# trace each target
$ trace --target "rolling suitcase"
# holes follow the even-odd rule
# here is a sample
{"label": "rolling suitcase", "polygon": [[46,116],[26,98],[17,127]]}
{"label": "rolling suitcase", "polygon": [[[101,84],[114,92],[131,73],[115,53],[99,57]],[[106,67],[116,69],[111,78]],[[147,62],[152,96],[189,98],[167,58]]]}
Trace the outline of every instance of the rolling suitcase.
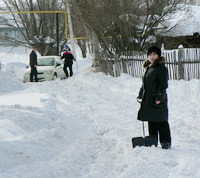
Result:
{"label": "rolling suitcase", "polygon": [[150,136],[145,136],[144,122],[142,122],[143,130],[143,137],[136,137],[132,138],[132,144],[134,149],[136,146],[142,147],[140,146],[145,146],[149,147],[154,145],[155,146],[157,147],[158,143],[158,141],[157,136],[152,136],[154,135]]}

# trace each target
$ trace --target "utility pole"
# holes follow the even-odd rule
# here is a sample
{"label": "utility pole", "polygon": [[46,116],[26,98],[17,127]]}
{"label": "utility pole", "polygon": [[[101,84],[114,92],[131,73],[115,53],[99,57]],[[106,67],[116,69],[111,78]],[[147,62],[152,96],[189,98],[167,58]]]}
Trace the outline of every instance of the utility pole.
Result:
{"label": "utility pole", "polygon": [[59,56],[59,13],[56,13],[56,36],[57,46],[56,51],[56,55]]}
{"label": "utility pole", "polygon": [[[68,15],[68,19],[69,31],[69,38],[72,38],[70,39],[72,46],[72,52],[76,60],[76,57],[76,51],[75,47],[76,43],[74,39],[74,35],[72,21],[71,15],[70,4],[70,0],[67,0],[66,3],[67,3],[66,6]],[[78,65],[77,60],[76,62],[77,72],[78,70]]]}

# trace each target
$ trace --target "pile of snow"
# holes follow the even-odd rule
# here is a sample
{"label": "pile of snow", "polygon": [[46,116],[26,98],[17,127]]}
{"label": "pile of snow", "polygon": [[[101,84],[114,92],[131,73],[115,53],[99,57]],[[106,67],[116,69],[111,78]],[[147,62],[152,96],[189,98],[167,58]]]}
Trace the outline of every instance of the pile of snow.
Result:
{"label": "pile of snow", "polygon": [[136,119],[139,106],[136,100],[141,83],[141,79],[124,74],[120,77],[116,78],[100,73],[95,73],[91,72],[91,60],[87,59],[78,59],[79,71],[75,71],[74,77],[64,80],[59,80],[37,83],[29,83],[23,84],[13,78],[12,74],[8,72],[7,75],[1,75],[0,86],[5,85],[9,89],[5,94],[3,88],[0,89],[0,110],[1,114],[0,121],[0,178],[6,178],[10,177],[15,178],[30,178],[43,177],[47,178],[56,177],[63,178],[70,177],[109,177],[160,178],[178,177],[185,178],[192,177],[196,178],[200,176],[199,166],[200,162],[198,158],[200,154],[199,148],[200,144],[199,138],[200,134],[199,128],[200,106],[198,102],[200,99],[200,80],[184,81],[170,81],[168,90],[169,98],[170,123],[172,134],[173,145],[171,150],[163,150],[159,147],[155,147],[149,148],[143,147],[132,149],[131,141],[131,137],[142,136],[142,131],[141,122]]}
{"label": "pile of snow", "polygon": [[2,94],[14,91],[20,90],[25,88],[25,87],[21,81],[16,77],[15,73],[14,73],[11,71],[0,71],[0,94]]}
{"label": "pile of snow", "polygon": [[[23,79],[23,74],[25,70],[26,66],[28,66],[29,62],[29,55],[31,51],[31,49],[23,47],[14,47],[6,46],[8,47],[2,46],[0,48],[0,60],[2,68],[2,71],[8,72],[13,74],[12,75],[13,80],[16,80],[16,78],[22,81]],[[38,55],[40,56],[39,52]]]}
{"label": "pile of snow", "polygon": [[17,62],[28,64],[29,62],[29,55],[31,51],[31,49],[23,47],[18,47],[12,46],[14,47],[6,46],[8,47],[2,46],[0,48],[1,53],[0,51],[0,59],[1,63],[6,64],[4,63]]}
{"label": "pile of snow", "polygon": [[9,62],[11,63],[4,64],[4,66],[3,70],[8,71],[6,72],[14,73],[12,74],[16,76],[15,77],[22,81],[23,81],[24,73],[25,70],[28,65],[28,64],[17,62]]}
{"label": "pile of snow", "polygon": [[[18,58],[9,62],[4,64],[6,66],[0,74],[0,178],[44,178],[67,178],[92,177],[127,178],[131,177],[138,178],[177,178],[200,177],[200,172],[199,168],[200,164],[200,142],[199,140],[200,132],[199,128],[200,108],[199,102],[200,98],[200,80],[184,81],[169,81],[168,97],[169,99],[169,120],[171,128],[172,138],[172,149],[168,150],[162,150],[160,146],[151,148],[143,147],[132,149],[131,137],[142,136],[142,126],[141,122],[137,120],[137,113],[140,106],[136,99],[140,87],[142,82],[140,78],[134,78],[130,75],[124,74],[117,78],[113,78],[102,73],[92,73],[91,68],[92,63],[91,59],[84,59],[78,58],[78,67],[74,62],[74,76],[65,80],[56,79],[58,80],[38,83],[23,83],[20,79],[22,68],[27,64],[17,59],[23,59],[19,53]],[[145,124],[147,133],[147,124]]]}

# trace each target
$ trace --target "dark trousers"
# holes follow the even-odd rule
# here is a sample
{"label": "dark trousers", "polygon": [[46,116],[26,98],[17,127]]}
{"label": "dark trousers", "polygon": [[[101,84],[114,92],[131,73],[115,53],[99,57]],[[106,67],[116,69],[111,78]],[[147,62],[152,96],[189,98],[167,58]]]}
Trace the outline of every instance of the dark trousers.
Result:
{"label": "dark trousers", "polygon": [[36,83],[37,81],[38,83],[37,73],[37,69],[34,65],[33,67],[31,67],[30,80],[30,82],[33,82],[33,75]]}
{"label": "dark trousers", "polygon": [[159,135],[160,143],[170,143],[171,145],[171,137],[169,123],[167,122],[148,122],[149,134],[149,135],[153,135],[157,136],[158,139],[158,133]]}
{"label": "dark trousers", "polygon": [[70,77],[73,75],[72,64],[64,64],[64,65],[63,69],[65,73],[67,78],[69,77],[67,68],[69,68],[70,73]]}

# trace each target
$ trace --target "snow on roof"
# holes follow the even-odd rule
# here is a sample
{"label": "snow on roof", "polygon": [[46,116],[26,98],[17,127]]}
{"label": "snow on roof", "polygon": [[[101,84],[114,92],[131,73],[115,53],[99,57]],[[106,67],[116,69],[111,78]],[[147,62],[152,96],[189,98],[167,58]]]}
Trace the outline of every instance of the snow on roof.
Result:
{"label": "snow on roof", "polygon": [[[164,20],[162,23],[162,25],[166,26],[167,28],[162,30],[158,30],[157,33],[162,35],[165,36],[180,36],[193,35],[193,33],[198,32],[200,33],[200,6],[186,5],[187,6],[183,9],[178,11],[174,14],[169,15],[168,17],[169,19]],[[159,23],[159,25],[158,28],[160,25]]]}
{"label": "snow on roof", "polygon": [[4,28],[11,28],[11,26],[9,25],[3,24],[2,26],[0,23],[0,27],[1,29]]}
{"label": "snow on roof", "polygon": [[47,58],[51,57],[54,58],[58,58],[60,56],[49,55],[51,56],[42,56],[38,58]]}

